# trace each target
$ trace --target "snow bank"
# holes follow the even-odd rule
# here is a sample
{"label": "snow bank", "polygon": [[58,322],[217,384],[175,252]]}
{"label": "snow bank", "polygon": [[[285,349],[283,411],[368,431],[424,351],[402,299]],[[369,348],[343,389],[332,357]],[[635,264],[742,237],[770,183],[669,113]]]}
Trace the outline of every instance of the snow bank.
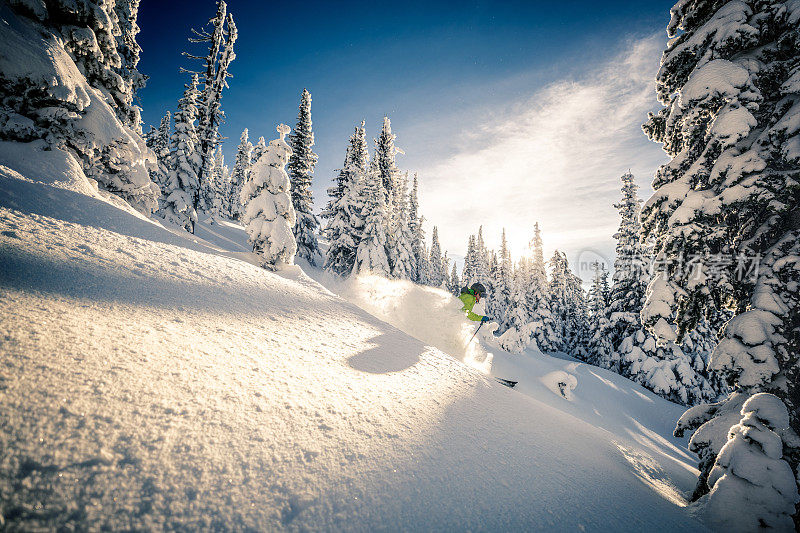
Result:
{"label": "snow bank", "polygon": [[[249,263],[257,258],[225,245],[234,235],[233,226],[214,226],[214,242],[175,233],[98,198],[28,180],[6,168],[0,177],[0,354],[0,372],[0,421],[0,517],[11,529],[140,529],[365,530],[699,529],[682,508],[639,479],[615,442],[663,438],[647,427],[616,437],[546,403],[551,401],[586,408],[579,391],[593,391],[592,405],[619,401],[575,368],[579,383],[573,403],[551,392],[520,394],[493,382],[463,363],[326,291],[295,267],[277,275]],[[387,288],[374,289],[375,307],[404,320],[421,311],[401,305]],[[612,382],[627,399],[627,414],[659,400]],[[456,347],[462,344],[459,330],[451,337],[438,332],[428,316],[429,334]],[[441,292],[418,292],[442,304],[440,316],[451,316]]]}

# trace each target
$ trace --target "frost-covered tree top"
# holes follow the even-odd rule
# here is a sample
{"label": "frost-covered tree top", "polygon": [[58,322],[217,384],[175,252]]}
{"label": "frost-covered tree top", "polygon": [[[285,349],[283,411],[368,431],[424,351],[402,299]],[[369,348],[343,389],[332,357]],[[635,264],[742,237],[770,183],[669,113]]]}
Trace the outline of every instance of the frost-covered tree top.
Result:
{"label": "frost-covered tree top", "polygon": [[392,134],[390,118],[384,117],[382,128],[378,138],[375,139],[375,146],[373,162],[380,178],[384,196],[386,203],[391,196],[393,188],[399,171],[396,165],[395,159],[396,153],[403,153],[394,144],[397,135]]}

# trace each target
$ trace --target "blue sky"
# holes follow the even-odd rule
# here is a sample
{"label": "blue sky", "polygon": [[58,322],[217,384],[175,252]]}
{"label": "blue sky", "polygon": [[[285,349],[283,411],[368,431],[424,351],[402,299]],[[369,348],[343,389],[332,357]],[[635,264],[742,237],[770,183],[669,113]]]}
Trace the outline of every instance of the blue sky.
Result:
{"label": "blue sky", "polygon": [[[496,246],[501,228],[506,226],[515,254],[522,253],[533,221],[539,219],[548,252],[559,246],[576,261],[583,250],[594,248],[606,256],[612,249],[617,212],[613,208],[619,175],[630,167],[644,188],[663,157],[658,146],[649,142],[638,129],[648,110],[658,108],[651,85],[666,38],[665,29],[672,1],[589,2],[423,2],[406,4],[369,2],[245,2],[233,0],[227,4],[240,30],[229,88],[223,98],[226,161],[232,163],[240,133],[246,126],[254,137],[274,138],[277,123],[295,124],[300,92],[305,86],[313,93],[312,115],[319,159],[314,186],[317,209],[326,201],[325,191],[343,158],[346,142],[355,124],[364,118],[370,138],[374,137],[384,114],[390,116],[398,144],[407,154],[397,156],[401,169],[420,173],[422,210],[430,223],[438,225],[444,246],[454,255],[463,253],[468,235],[483,223],[489,244]],[[155,124],[167,110],[173,110],[187,78],[178,68],[195,66],[181,51],[203,52],[187,42],[191,27],[201,27],[216,10],[213,0],[172,1],[143,0],[140,7],[141,71],[151,78],[139,95],[145,124]]]}

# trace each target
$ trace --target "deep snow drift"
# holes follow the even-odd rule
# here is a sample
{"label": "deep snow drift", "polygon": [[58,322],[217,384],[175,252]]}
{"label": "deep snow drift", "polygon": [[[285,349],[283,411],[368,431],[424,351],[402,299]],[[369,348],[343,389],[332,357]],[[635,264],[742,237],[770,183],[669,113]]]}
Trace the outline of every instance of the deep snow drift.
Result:
{"label": "deep snow drift", "polygon": [[[667,436],[682,409],[609,372],[535,352],[511,357],[489,344],[463,349],[472,327],[443,292],[365,277],[326,290],[294,266],[278,276],[253,265],[242,228],[226,222],[203,227],[196,237],[163,228],[93,187],[76,166],[65,167],[62,154],[2,143],[0,154],[0,202],[0,523],[10,527],[148,529],[174,528],[273,529],[664,530],[701,529],[681,505],[680,492],[692,489],[692,459],[683,451],[686,442]],[[483,371],[522,380],[517,391],[498,385]]]}

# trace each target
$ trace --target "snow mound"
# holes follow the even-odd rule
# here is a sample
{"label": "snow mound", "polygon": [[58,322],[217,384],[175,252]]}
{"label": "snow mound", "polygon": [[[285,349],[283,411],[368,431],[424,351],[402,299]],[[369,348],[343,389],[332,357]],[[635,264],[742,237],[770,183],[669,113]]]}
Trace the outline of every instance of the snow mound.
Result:
{"label": "snow mound", "polygon": [[572,391],[576,388],[578,383],[577,378],[573,375],[563,371],[557,371],[546,374],[539,379],[553,392],[560,395],[567,400],[572,400],[573,396]]}
{"label": "snow mound", "polygon": [[[556,370],[575,363],[549,357],[520,367],[521,394],[496,383],[426,341],[419,340],[326,290],[294,266],[277,275],[251,264],[259,258],[241,251],[247,237],[242,229],[223,223],[204,233],[214,242],[165,228],[114,204],[111,199],[39,183],[6,167],[0,177],[0,387],[4,395],[0,407],[0,517],[9,529],[409,530],[541,530],[699,529],[686,511],[637,478],[617,446],[617,441],[659,461],[681,487],[693,484],[691,461],[656,453],[674,445],[656,425],[658,417],[675,418],[681,409],[600,372],[611,385],[592,379],[585,364],[568,369],[582,383],[572,403],[536,387],[524,368]],[[406,294],[363,278],[351,282],[365,291],[374,283],[372,306],[411,329],[428,323],[430,340],[457,348],[466,346],[461,319],[440,291],[408,288]],[[404,303],[416,293],[420,302],[440,302],[439,314],[423,316],[424,307],[408,309]],[[579,417],[589,404],[600,412],[582,417],[616,421],[603,430]],[[491,370],[507,356],[497,350]],[[546,403],[568,404],[561,411]],[[613,418],[604,401],[617,408]],[[592,396],[590,404],[578,392]]]}

